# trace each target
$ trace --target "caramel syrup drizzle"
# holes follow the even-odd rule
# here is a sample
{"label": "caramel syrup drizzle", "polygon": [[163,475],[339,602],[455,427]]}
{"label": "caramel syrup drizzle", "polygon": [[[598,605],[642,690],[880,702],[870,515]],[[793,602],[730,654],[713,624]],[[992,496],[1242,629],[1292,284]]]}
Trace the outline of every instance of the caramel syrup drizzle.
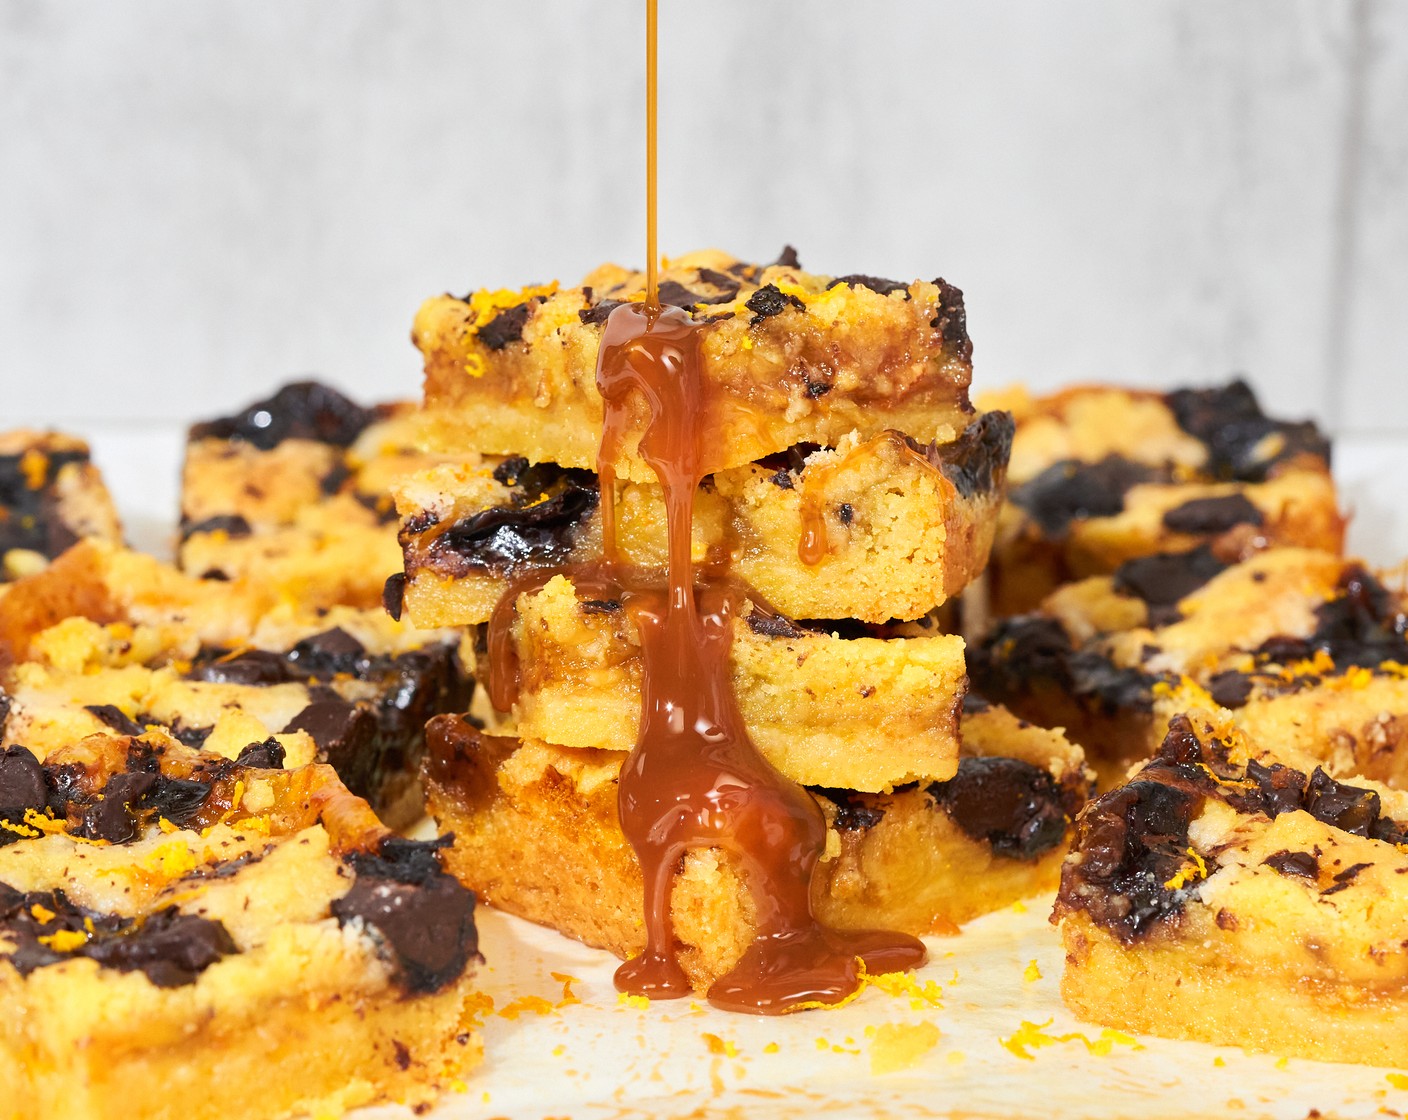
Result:
{"label": "caramel syrup drizzle", "polygon": [[[617,801],[621,826],[643,872],[646,946],[615,972],[617,989],[658,999],[692,995],[693,987],[677,959],[670,900],[674,877],[689,849],[719,849],[736,857],[756,910],[756,938],[731,971],[716,980],[707,993],[710,1002],[725,1009],[770,1015],[843,1000],[861,985],[862,969],[873,974],[923,965],[927,951],[918,939],[897,932],[832,930],[813,918],[810,901],[812,877],[827,840],[824,816],[812,795],[775,769],[751,742],[733,694],[729,660],[733,620],[750,597],[738,581],[710,572],[696,573],[691,550],[692,517],[703,449],[712,437],[703,422],[706,402],[701,326],[684,309],[659,306],[654,284],[655,0],[648,0],[649,252],[647,299],[614,308],[603,327],[596,376],[605,411],[597,464],[602,497],[603,561],[570,570],[575,583],[602,597],[619,598],[641,635],[642,715],[639,735],[620,772]],[[667,514],[668,576],[665,584],[619,564],[615,539],[614,468],[627,434],[639,428],[639,453],[659,479]],[[510,629],[517,597],[552,578],[547,574],[514,584],[505,593],[489,625],[490,698],[501,711],[511,707],[518,683]],[[637,423],[638,404],[645,405],[645,423]]]}

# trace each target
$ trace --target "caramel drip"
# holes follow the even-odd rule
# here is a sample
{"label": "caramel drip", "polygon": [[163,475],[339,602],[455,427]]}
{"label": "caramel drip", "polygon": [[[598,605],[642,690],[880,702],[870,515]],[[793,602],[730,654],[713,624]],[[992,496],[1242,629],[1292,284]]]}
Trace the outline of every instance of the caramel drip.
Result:
{"label": "caramel drip", "polygon": [[799,540],[798,557],[803,564],[813,567],[821,563],[829,551],[829,545],[823,510],[819,502],[804,496],[801,500],[799,512],[802,528]]}
{"label": "caramel drip", "polygon": [[736,584],[709,578],[697,596],[690,544],[694,495],[701,481],[704,390],[700,327],[684,310],[625,304],[612,311],[602,337],[596,382],[606,407],[599,464],[615,462],[627,427],[632,397],[642,397],[648,412],[638,449],[659,480],[666,504],[669,564],[666,590],[628,587],[622,599],[640,632],[642,655],[642,717],[638,741],[621,769],[618,802],[622,829],[637,854],[644,878],[646,948],[616,971],[617,988],[661,999],[690,994],[690,982],[676,959],[670,897],[673,878],[686,851],[697,848],[721,849],[737,857],[757,910],[757,937],[734,968],[709,988],[708,999],[724,1009],[777,1014],[808,1004],[838,1003],[859,986],[861,962],[871,972],[917,967],[926,957],[921,941],[899,933],[829,930],[813,918],[809,899],[813,872],[826,842],[825,820],[814,798],[771,766],[750,740],[733,695],[729,667],[732,621],[744,596]]}
{"label": "caramel drip", "polygon": [[646,306],[654,311],[659,309],[658,282],[657,201],[657,116],[658,112],[657,93],[657,46],[658,0],[647,0],[646,31],[647,147],[647,271]]}

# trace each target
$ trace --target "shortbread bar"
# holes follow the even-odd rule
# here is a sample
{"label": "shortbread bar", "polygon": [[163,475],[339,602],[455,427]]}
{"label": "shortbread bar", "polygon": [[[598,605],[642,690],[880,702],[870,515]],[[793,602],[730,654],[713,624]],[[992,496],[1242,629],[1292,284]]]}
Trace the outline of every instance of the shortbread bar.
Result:
{"label": "shortbread bar", "polygon": [[308,605],[376,606],[386,577],[400,567],[390,489],[403,475],[429,467],[437,460],[418,451],[420,416],[408,403],[363,408],[331,387],[315,382],[296,382],[230,417],[198,423],[190,429],[183,472],[179,564],[185,572],[208,579],[232,580],[254,575],[295,601]]}
{"label": "shortbread bar", "polygon": [[0,433],[0,584],[43,569],[48,562],[82,538],[96,538],[116,543],[121,542],[121,528],[114,505],[85,442],[70,435],[21,429]]}
{"label": "shortbread bar", "polygon": [[1225,717],[1194,711],[1174,721],[1156,759],[1088,807],[1079,821],[1074,849],[1064,869],[1055,912],[1067,955],[1062,995],[1078,1016],[1115,1028],[1317,1059],[1397,1066],[1408,1064],[1408,1046],[1398,1017],[1408,979],[1408,952],[1403,937],[1408,905],[1402,886],[1408,867],[1408,795],[1364,780],[1343,783],[1280,744],[1249,743]]}
{"label": "shortbread bar", "polygon": [[276,750],[251,748],[236,762],[152,735],[91,737],[39,760],[21,745],[0,752],[0,1029],[0,1076],[6,1113],[38,1120],[101,1120],[131,1117],[258,1120],[291,1114],[331,1116],[361,1104],[391,1100],[426,1107],[480,1059],[480,1042],[461,1022],[477,951],[473,895],[440,868],[440,842],[411,842],[391,836],[325,765],[283,770]]}
{"label": "shortbread bar", "polygon": [[1009,501],[997,533],[990,579],[994,613],[1003,616],[1031,610],[1061,582],[1113,571],[1124,562],[1158,553],[1180,553],[1207,546],[1223,561],[1236,561],[1266,548],[1289,545],[1338,551],[1342,547],[1344,524],[1329,471],[1329,444],[1312,422],[1281,422],[1265,415],[1250,388],[1240,380],[1225,386],[1160,393],[1101,386],[1079,386],[1036,400],[1020,390],[990,395],[983,403],[1012,410],[1017,423],[1011,462]]}
{"label": "shortbread bar", "polygon": [[[781,772],[801,784],[879,791],[916,780],[951,778],[958,759],[959,717],[966,686],[963,640],[952,635],[887,638],[839,636],[852,628],[819,623],[812,629],[745,603],[745,613],[734,617],[731,657],[734,693],[753,742]],[[480,668],[483,680],[498,674],[516,675],[516,735],[563,746],[625,752],[634,747],[640,721],[642,668],[638,631],[627,607],[619,599],[600,599],[579,591],[568,577],[556,575],[539,590],[520,593],[508,634],[507,662]]]}
{"label": "shortbread bar", "polygon": [[[916,783],[883,794],[813,788],[830,827],[827,851],[813,881],[813,910],[819,920],[836,928],[884,928],[919,934],[956,933],[959,923],[1054,886],[1072,818],[1084,801],[1090,785],[1080,752],[1056,733],[1040,731],[995,708],[964,717],[965,755],[949,781]],[[487,736],[458,717],[443,716],[431,722],[426,774],[428,805],[439,826],[456,837],[445,854],[446,866],[489,903],[626,958],[643,945],[641,877],[636,859],[620,830],[617,812],[617,776],[624,756],[616,752],[556,747],[539,742]],[[672,891],[672,910],[681,964],[700,991],[729,969],[754,938],[753,902],[734,859],[717,850],[698,850],[686,855]]]}
{"label": "shortbread bar", "polygon": [[[924,445],[893,431],[864,441],[848,436],[832,449],[793,448],[787,453],[716,473],[696,495],[694,548],[696,562],[722,561],[784,615],[803,618],[851,618],[874,623],[923,616],[966,587],[986,564],[1002,496],[1011,423],[1005,413],[989,413],[975,420],[954,443]],[[403,481],[396,491],[405,564],[405,578],[393,591],[392,603],[422,627],[486,622],[508,585],[539,571],[601,559],[600,490],[594,473],[517,459],[447,464]],[[618,486],[615,505],[620,559],[639,567],[663,570],[665,562],[664,508],[658,485],[628,482]]]}
{"label": "shortbread bar", "polygon": [[[661,272],[661,303],[684,308],[701,324],[706,401],[703,421],[711,434],[702,468],[706,473],[740,467],[806,442],[832,448],[853,431],[866,441],[889,429],[906,432],[924,444],[955,440],[972,418],[968,395],[972,358],[961,291],[944,281],[904,283],[859,275],[832,278],[803,272],[792,253],[765,268],[710,250],[676,258]],[[462,298],[447,295],[427,300],[416,316],[412,338],[425,357],[425,403],[438,423],[431,446],[443,451],[514,455],[571,468],[595,469],[603,412],[595,381],[597,353],[606,317],[617,304],[644,300],[645,275],[607,264],[572,289],[552,284],[515,291],[477,290]],[[654,477],[635,449],[642,422],[628,423],[617,477],[651,483]]]}

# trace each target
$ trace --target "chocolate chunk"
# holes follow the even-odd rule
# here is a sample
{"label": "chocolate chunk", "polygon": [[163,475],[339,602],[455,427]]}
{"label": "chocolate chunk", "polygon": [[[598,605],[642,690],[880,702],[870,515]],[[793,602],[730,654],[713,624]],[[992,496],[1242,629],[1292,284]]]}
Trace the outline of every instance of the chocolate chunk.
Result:
{"label": "chocolate chunk", "polygon": [[142,800],[156,785],[157,775],[145,772],[119,772],[110,777],[100,798],[85,809],[79,834],[89,839],[104,840],[114,844],[127,843],[137,838],[139,831],[136,815]]}
{"label": "chocolate chunk", "polygon": [[774,283],[760,286],[745,302],[745,307],[755,314],[749,325],[755,324],[764,319],[778,315],[790,306],[802,311],[806,307],[799,298],[792,294],[784,295]]}
{"label": "chocolate chunk", "polygon": [[938,312],[929,325],[938,331],[943,341],[954,348],[958,358],[965,362],[971,360],[973,347],[967,331],[965,302],[962,290],[938,277],[934,282],[939,291],[939,301]]}
{"label": "chocolate chunk", "polygon": [[142,800],[141,808],[153,811],[159,818],[164,819],[179,827],[186,827],[199,813],[209,798],[213,787],[211,782],[188,779],[173,778],[158,774],[156,778],[155,785]]}
{"label": "chocolate chunk", "polygon": [[987,699],[971,691],[964,695],[962,710],[964,715],[979,715],[992,709],[992,705]]}
{"label": "chocolate chunk", "polygon": [[1002,757],[961,758],[955,776],[948,781],[931,784],[927,791],[962,830],[973,839],[988,842],[996,855],[1031,861],[1062,842],[1067,824],[1060,788],[1049,772],[1019,759]]}
{"label": "chocolate chunk", "polygon": [[941,470],[963,498],[970,499],[980,494],[993,493],[1001,487],[1005,479],[1015,427],[1012,415],[1006,411],[987,412],[966,427],[958,439],[943,446],[932,442],[925,448],[909,437],[904,437],[911,448]]}
{"label": "chocolate chunk", "polygon": [[827,289],[843,284],[853,287],[864,287],[885,296],[894,291],[901,291],[908,292],[908,284],[896,281],[863,274],[850,274],[833,279],[827,286]]}
{"label": "chocolate chunk", "polygon": [[[43,813],[48,804],[49,792],[43,769],[35,755],[23,746],[13,745],[0,751],[0,820],[15,824],[21,823],[28,810]],[[0,828],[0,848],[21,838],[20,834],[9,829]]]}
{"label": "chocolate chunk", "polygon": [[1228,798],[1230,804],[1244,811],[1262,812],[1273,819],[1282,813],[1301,809],[1304,795],[1305,777],[1302,773],[1280,764],[1264,765],[1255,760],[1250,760],[1247,765],[1246,779],[1256,784],[1255,793],[1244,801],[1236,796]]}
{"label": "chocolate chunk", "polygon": [[474,569],[507,575],[523,566],[545,566],[563,563],[570,557],[581,529],[600,501],[596,478],[588,471],[562,469],[545,465],[519,480],[521,491],[509,504],[484,510],[454,524],[434,539],[428,548],[426,563],[445,575],[462,575]]}
{"label": "chocolate chunk", "polygon": [[1272,420],[1263,413],[1253,391],[1245,381],[1239,379],[1226,386],[1203,389],[1183,389],[1168,394],[1166,400],[1180,427],[1204,443],[1209,453],[1208,469],[1218,477],[1251,482],[1264,481],[1273,466],[1303,454],[1316,456],[1329,465],[1330,444],[1312,422],[1289,423]]}
{"label": "chocolate chunk", "polygon": [[250,649],[241,651],[234,655],[225,655],[215,650],[213,659],[206,661],[198,660],[186,674],[187,679],[212,683],[251,686],[285,683],[295,678],[284,655],[270,651]]}
{"label": "chocolate chunk", "polygon": [[178,741],[185,745],[194,749],[201,749],[214,727],[185,727],[179,721],[167,728],[168,732]]}
{"label": "chocolate chunk", "polygon": [[530,462],[525,456],[511,456],[501,461],[493,470],[492,477],[501,484],[510,487],[518,485],[519,479],[529,470]]}
{"label": "chocolate chunk", "polygon": [[825,787],[806,787],[814,794],[824,797],[833,803],[836,809],[833,826],[840,831],[855,832],[867,830],[879,824],[885,812],[877,803],[876,795],[863,793],[854,790]]}
{"label": "chocolate chunk", "polygon": [[240,766],[262,769],[283,769],[286,758],[286,751],[276,738],[271,737],[260,743],[251,743],[241,749],[235,761]]}
{"label": "chocolate chunk", "polygon": [[242,539],[252,535],[252,528],[249,523],[242,515],[232,514],[214,516],[193,524],[182,523],[181,538],[182,542],[197,534],[222,532],[232,539]]}
{"label": "chocolate chunk", "polygon": [[150,916],[134,932],[112,937],[98,937],[91,939],[81,952],[101,965],[123,971],[142,971],[156,987],[171,988],[193,983],[204,970],[223,957],[239,951],[222,923],[192,915],[182,914],[173,905]]}
{"label": "chocolate chunk", "polygon": [[367,709],[340,699],[328,699],[311,702],[283,728],[281,733],[305,731],[312,737],[319,751],[319,756],[330,763],[353,794],[372,800],[377,794],[382,761],[377,746],[379,731],[375,715]]}
{"label": "chocolate chunk", "polygon": [[269,399],[257,402],[236,415],[194,425],[190,431],[190,439],[214,438],[246,441],[261,450],[270,450],[284,440],[294,438],[312,440],[340,447],[348,447],[378,415],[375,410],[362,408],[333,388],[316,382],[304,381],[283,386]]}
{"label": "chocolate chunk", "polygon": [[115,705],[86,705],[84,709],[94,716],[106,726],[121,735],[134,736],[139,736],[143,734],[145,729],[139,724],[127,716]]}
{"label": "chocolate chunk", "polygon": [[365,648],[359,640],[339,626],[314,635],[299,641],[286,656],[286,660],[295,672],[316,680],[328,680],[340,674],[359,675],[368,667],[369,660]]}
{"label": "chocolate chunk", "polygon": [[[320,491],[326,496],[337,495],[352,476],[352,471],[346,463],[339,459],[319,481]],[[365,505],[364,496],[358,497]]]}
{"label": "chocolate chunk", "polygon": [[[1173,608],[1182,599],[1202,587],[1229,566],[1216,557],[1208,546],[1204,545],[1186,552],[1160,553],[1128,560],[1117,568],[1113,577],[1113,589],[1118,593],[1139,598],[1153,608]],[[1157,611],[1150,609],[1151,625],[1166,625],[1178,618],[1177,611]]]}
{"label": "chocolate chunk", "polygon": [[614,310],[627,301],[607,299],[597,304],[578,310],[579,318],[584,324],[595,325],[603,325]]}
{"label": "chocolate chunk", "polygon": [[383,589],[382,598],[383,606],[388,615],[395,621],[400,621],[404,610],[404,600],[407,578],[405,572],[397,572],[387,577]]}
{"label": "chocolate chunk", "polygon": [[696,306],[725,303],[732,300],[737,289],[736,284],[732,290],[713,295],[704,295],[690,290],[673,280],[662,280],[658,286],[658,297],[662,305],[675,306],[688,310]]}
{"label": "chocolate chunk", "polygon": [[1073,520],[1115,516],[1123,511],[1126,493],[1134,486],[1157,480],[1161,474],[1153,468],[1116,456],[1110,456],[1100,462],[1089,464],[1074,460],[1064,460],[1052,465],[1027,482],[1011,489],[1009,499],[1029,515],[1047,537],[1063,538]]}
{"label": "chocolate chunk", "polygon": [[1306,790],[1304,809],[1316,819],[1347,832],[1367,837],[1380,815],[1381,803],[1377,792],[1341,783],[1333,779],[1322,769],[1317,766]]}
{"label": "chocolate chunk", "polygon": [[794,489],[794,484],[789,471],[784,468],[778,470],[771,476],[769,480],[772,484],[781,489],[788,490]]}
{"label": "chocolate chunk", "polygon": [[618,599],[583,599],[579,601],[583,612],[589,614],[614,614],[622,609],[622,602]]}
{"label": "chocolate chunk", "polygon": [[792,621],[780,615],[768,614],[755,610],[746,617],[751,632],[763,637],[783,639],[796,639],[803,636],[804,631]]}
{"label": "chocolate chunk", "polygon": [[796,269],[801,269],[796,248],[787,243],[770,267],[782,267]]}
{"label": "chocolate chunk", "polygon": [[1209,497],[1190,500],[1164,514],[1163,525],[1172,532],[1200,535],[1213,535],[1225,532],[1236,526],[1244,524],[1261,526],[1266,515],[1241,492],[1218,497]]}
{"label": "chocolate chunk", "polygon": [[35,551],[52,560],[77,541],[77,537],[64,519],[55,485],[62,469],[71,464],[87,464],[90,458],[85,450],[37,452],[43,462],[37,486],[31,486],[34,456],[21,453],[0,455],[0,556],[12,549]]}
{"label": "chocolate chunk", "polygon": [[1319,864],[1317,858],[1309,852],[1291,852],[1287,850],[1282,850],[1268,856],[1262,861],[1263,865],[1268,866],[1283,876],[1297,876],[1314,880],[1319,878]]}
{"label": "chocolate chunk", "polygon": [[1108,929],[1128,945],[1157,924],[1174,920],[1182,911],[1188,889],[1168,886],[1187,862],[1188,826],[1201,809],[1202,797],[1194,791],[1157,780],[1137,778],[1092,802],[1078,822],[1074,851],[1063,867],[1056,909],[1057,915],[1083,909],[1095,923]]}
{"label": "chocolate chunk", "polygon": [[848,526],[852,523],[854,516],[854,511],[853,506],[849,503],[841,503],[837,509],[837,516],[842,525]]}
{"label": "chocolate chunk", "polygon": [[490,349],[496,351],[503,350],[509,343],[521,341],[524,328],[531,313],[534,301],[529,300],[500,311],[493,319],[479,328],[476,334],[477,339]]}
{"label": "chocolate chunk", "polygon": [[1234,709],[1243,707],[1250,698],[1254,682],[1252,676],[1233,670],[1227,670],[1214,675],[1207,681],[1207,690],[1215,703],[1225,708]]}
{"label": "chocolate chunk", "polygon": [[477,952],[477,932],[473,921],[474,895],[441,869],[434,851],[448,841],[448,837],[436,842],[424,843],[388,838],[376,853],[354,854],[350,859],[357,876],[347,895],[332,904],[332,911],[342,925],[357,921],[377,935],[393,957],[401,983],[412,993],[437,992],[456,980]]}

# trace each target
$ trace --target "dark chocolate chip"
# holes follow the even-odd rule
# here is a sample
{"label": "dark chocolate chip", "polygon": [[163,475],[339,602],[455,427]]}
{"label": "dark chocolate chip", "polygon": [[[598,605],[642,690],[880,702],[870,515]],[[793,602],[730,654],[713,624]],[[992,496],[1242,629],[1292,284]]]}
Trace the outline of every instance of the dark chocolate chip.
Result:
{"label": "dark chocolate chip", "polygon": [[145,729],[114,705],[86,705],[84,709],[94,716],[107,727],[121,735],[134,736],[139,736],[143,734]]}
{"label": "dark chocolate chip", "polygon": [[196,662],[186,675],[188,679],[212,683],[251,686],[285,683],[295,678],[284,655],[272,651],[248,649],[231,656],[214,651],[214,659]]}
{"label": "dark chocolate chip", "polygon": [[114,844],[126,843],[137,838],[139,831],[136,814],[142,800],[156,784],[157,775],[145,772],[119,772],[110,777],[99,800],[88,806],[84,812],[79,833],[89,839],[104,840]]}
{"label": "dark chocolate chip", "polygon": [[1003,757],[961,758],[955,776],[948,781],[931,784],[927,791],[962,830],[973,839],[989,842],[995,854],[1010,858],[1033,860],[1062,842],[1067,823],[1060,789],[1049,772],[1019,759]]}
{"label": "dark chocolate chip", "polygon": [[1305,796],[1305,810],[1318,820],[1349,833],[1367,837],[1380,815],[1381,803],[1377,792],[1341,783],[1333,779],[1318,766],[1311,777]]}
{"label": "dark chocolate chip", "polygon": [[1073,520],[1115,516],[1123,511],[1126,495],[1133,486],[1157,480],[1161,474],[1153,468],[1114,455],[1094,464],[1068,459],[1053,464],[1028,481],[1011,489],[1009,499],[1030,516],[1047,537],[1063,538]]}
{"label": "dark chocolate chip", "polygon": [[404,598],[407,578],[405,572],[398,572],[388,576],[383,587],[382,600],[384,609],[393,620],[400,622],[404,608]]}
{"label": "dark chocolate chip", "polygon": [[[48,805],[49,793],[43,768],[34,754],[23,746],[13,745],[0,751],[0,819],[15,824],[22,822],[27,811],[43,812]],[[0,847],[20,839],[20,834],[8,829],[0,829]]]}
{"label": "dark chocolate chip", "polygon": [[689,290],[674,280],[664,280],[658,284],[658,298],[662,305],[675,306],[688,310],[699,305],[709,305],[729,302],[737,290],[736,285],[732,290],[713,295],[705,295]]}
{"label": "dark chocolate chip", "polygon": [[986,412],[967,426],[957,440],[947,444],[931,443],[926,447],[909,437],[905,437],[910,448],[939,468],[963,498],[968,499],[997,491],[1004,484],[1015,428],[1012,414],[1001,411]]}
{"label": "dark chocolate chip", "polygon": [[367,667],[368,659],[366,649],[358,639],[340,627],[313,635],[298,642],[286,655],[286,660],[295,672],[316,680],[328,680],[339,674],[356,675]]}
{"label": "dark chocolate chip", "polygon": [[[1229,566],[1214,555],[1208,546],[1204,545],[1186,552],[1154,554],[1127,560],[1117,568],[1112,579],[1115,592],[1140,598],[1152,608],[1172,608],[1182,599],[1202,587]],[[1154,625],[1165,625],[1176,619],[1177,615],[1166,612],[1159,616],[1151,609],[1150,622]]]}
{"label": "dark chocolate chip", "polygon": [[1235,709],[1243,707],[1250,698],[1254,682],[1252,676],[1233,670],[1227,670],[1214,675],[1207,681],[1207,690],[1215,703],[1224,708]]}
{"label": "dark chocolate chip", "polygon": [[173,778],[158,774],[153,787],[142,800],[141,808],[151,810],[159,817],[184,828],[200,811],[210,796],[213,787],[210,782]]}
{"label": "dark chocolate chip", "polygon": [[850,503],[841,503],[837,509],[837,516],[842,525],[848,526],[852,523],[854,516],[854,509]]}
{"label": "dark chocolate chip", "polygon": [[1208,469],[1218,477],[1253,482],[1264,481],[1273,466],[1302,454],[1316,456],[1329,465],[1330,444],[1312,422],[1282,422],[1271,419],[1263,413],[1253,391],[1245,381],[1238,379],[1228,385],[1203,389],[1183,389],[1168,394],[1166,400],[1180,427],[1204,443],[1209,453]]}
{"label": "dark chocolate chip", "polygon": [[800,269],[801,267],[796,249],[792,245],[786,244],[770,267],[782,267],[794,269]]}
{"label": "dark chocolate chip", "polygon": [[517,486],[519,479],[529,470],[530,462],[525,456],[511,456],[500,462],[493,470],[492,477],[501,484],[510,487]]}
{"label": "dark chocolate chip", "polygon": [[746,617],[751,632],[763,637],[782,639],[795,639],[803,636],[804,631],[792,621],[780,615],[768,614],[756,610]]}
{"label": "dark chocolate chip", "polygon": [[91,939],[81,953],[104,966],[124,971],[142,971],[155,986],[166,988],[182,986],[194,982],[201,972],[223,957],[239,951],[222,923],[193,915],[183,914],[173,906],[149,916],[135,931],[112,937]]}
{"label": "dark chocolate chip", "polygon": [[808,787],[809,791],[829,799],[835,806],[834,827],[840,831],[855,832],[867,830],[879,824],[885,812],[878,803],[877,795],[863,793],[855,790],[824,787]]}
{"label": "dark chocolate chip", "polygon": [[214,438],[245,441],[262,450],[270,450],[284,440],[292,438],[313,440],[341,447],[348,447],[379,415],[375,409],[364,409],[333,388],[313,381],[302,381],[283,386],[270,398],[255,403],[236,415],[194,425],[190,432],[190,439]]}
{"label": "dark chocolate chip", "polygon": [[241,749],[236,759],[237,765],[261,769],[282,769],[286,759],[286,751],[276,738],[271,737],[262,742],[249,744]]}
{"label": "dark chocolate chip", "polygon": [[962,290],[937,277],[935,284],[939,291],[939,303],[936,316],[929,324],[937,330],[945,343],[953,347],[959,359],[966,362],[972,359],[972,343],[967,332],[966,311]]}
{"label": "dark chocolate chip", "polygon": [[1242,524],[1257,526],[1263,525],[1265,514],[1241,492],[1224,496],[1193,499],[1164,513],[1163,525],[1172,532],[1198,535],[1216,535]]}
{"label": "dark chocolate chip", "polygon": [[490,349],[496,351],[502,350],[511,343],[521,341],[524,328],[531,313],[534,302],[530,300],[500,311],[492,320],[480,327],[476,333],[476,338]]}
{"label": "dark chocolate chip", "polygon": [[828,289],[843,284],[853,287],[863,287],[885,296],[894,291],[903,291],[908,292],[908,285],[901,282],[863,274],[851,274],[833,279],[827,286]]}
{"label": "dark chocolate chip", "polygon": [[1285,849],[1267,856],[1262,863],[1284,876],[1297,876],[1314,880],[1319,878],[1319,864],[1317,858],[1309,852],[1292,852]]}
{"label": "dark chocolate chip", "polygon": [[790,306],[803,311],[806,305],[795,295],[784,295],[774,283],[760,286],[745,302],[745,307],[755,314],[750,324],[755,324],[764,319],[778,315]]}
{"label": "dark chocolate chip", "polygon": [[181,538],[183,542],[196,534],[201,534],[222,532],[232,539],[240,539],[252,536],[252,528],[249,523],[242,515],[232,514],[214,516],[193,524],[183,524]]}

